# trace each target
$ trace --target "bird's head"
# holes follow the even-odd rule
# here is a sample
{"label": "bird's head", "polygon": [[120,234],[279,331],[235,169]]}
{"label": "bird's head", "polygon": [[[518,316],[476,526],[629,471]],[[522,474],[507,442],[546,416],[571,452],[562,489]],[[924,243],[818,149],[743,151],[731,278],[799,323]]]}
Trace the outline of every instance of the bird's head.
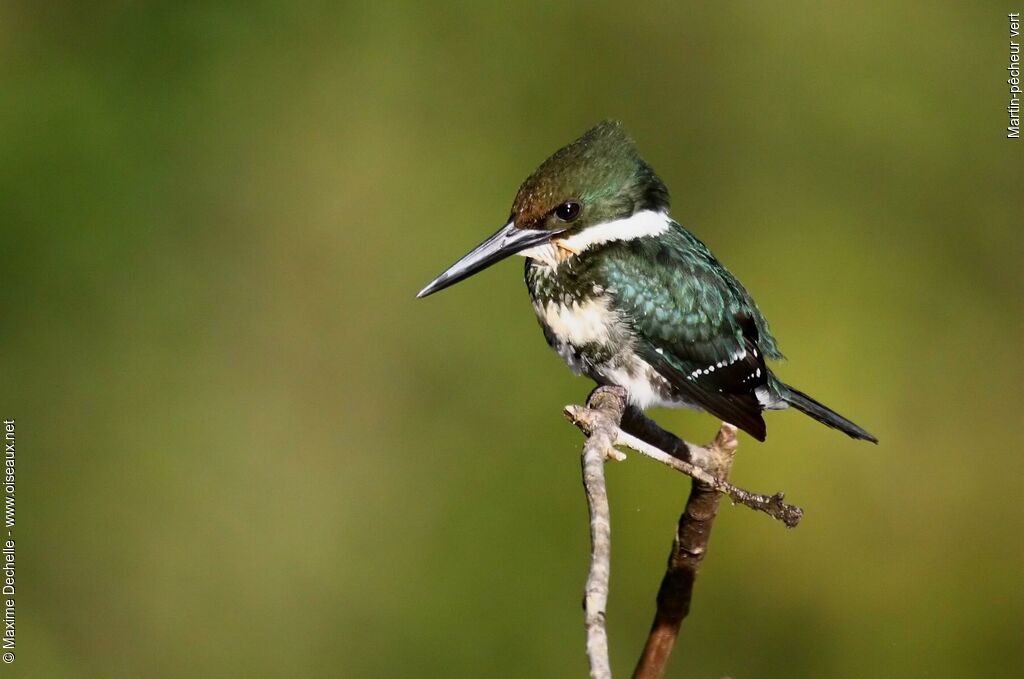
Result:
{"label": "bird's head", "polygon": [[[424,297],[460,281],[511,255],[550,246],[565,248],[564,252],[578,252],[597,238],[596,229],[614,222],[630,229],[627,219],[643,211],[664,212],[668,210],[669,196],[666,187],[639,155],[632,142],[618,121],[604,121],[552,155],[523,183],[517,194],[507,223],[493,235],[459,260],[416,295]],[[588,241],[588,233],[596,236]]]}

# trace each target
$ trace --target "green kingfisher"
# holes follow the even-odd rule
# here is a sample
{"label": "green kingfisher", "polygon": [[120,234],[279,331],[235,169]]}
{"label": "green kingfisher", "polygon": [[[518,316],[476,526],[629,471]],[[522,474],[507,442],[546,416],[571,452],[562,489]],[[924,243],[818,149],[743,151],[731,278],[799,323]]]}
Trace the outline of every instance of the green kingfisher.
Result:
{"label": "green kingfisher", "polygon": [[421,298],[448,287],[515,253],[526,257],[525,281],[546,340],[576,374],[585,374],[600,384],[625,387],[629,402],[642,410],[652,406],[691,408],[707,412],[743,430],[761,442],[767,437],[762,411],[792,407],[854,438],[877,442],[873,435],[804,393],[782,382],[765,363],[783,358],[767,322],[750,294],[731,272],[724,267],[703,242],[669,216],[669,194],[665,185],[641,156],[619,122],[605,120],[548,158],[518,189],[507,224],[418,292]]}

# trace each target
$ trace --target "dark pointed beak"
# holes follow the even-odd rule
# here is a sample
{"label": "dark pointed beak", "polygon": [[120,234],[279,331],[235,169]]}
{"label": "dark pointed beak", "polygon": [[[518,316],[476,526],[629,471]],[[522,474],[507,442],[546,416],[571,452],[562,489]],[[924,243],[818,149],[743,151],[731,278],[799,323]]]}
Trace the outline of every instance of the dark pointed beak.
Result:
{"label": "dark pointed beak", "polygon": [[417,298],[422,298],[452,285],[476,273],[509,256],[546,242],[560,231],[522,229],[516,228],[514,222],[510,222],[490,237],[456,262],[417,294]]}

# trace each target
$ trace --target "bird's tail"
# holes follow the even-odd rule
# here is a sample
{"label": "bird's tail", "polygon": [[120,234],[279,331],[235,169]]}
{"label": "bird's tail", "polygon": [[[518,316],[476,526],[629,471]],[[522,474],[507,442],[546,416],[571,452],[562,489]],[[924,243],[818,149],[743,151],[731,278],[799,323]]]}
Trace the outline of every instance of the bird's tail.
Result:
{"label": "bird's tail", "polygon": [[780,397],[795,408],[827,426],[840,430],[852,438],[869,441],[878,444],[877,438],[862,428],[801,391],[780,382],[777,385]]}

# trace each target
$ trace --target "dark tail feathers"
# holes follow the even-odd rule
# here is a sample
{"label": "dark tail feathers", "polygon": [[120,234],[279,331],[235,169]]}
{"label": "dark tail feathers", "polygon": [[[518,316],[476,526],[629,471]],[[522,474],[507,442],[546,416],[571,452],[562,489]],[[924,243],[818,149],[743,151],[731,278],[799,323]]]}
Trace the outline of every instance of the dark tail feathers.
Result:
{"label": "dark tail feathers", "polygon": [[787,385],[780,384],[780,395],[784,400],[797,409],[818,421],[830,427],[840,430],[855,439],[865,440],[878,444],[877,438],[851,421],[843,417],[826,406],[804,393]]}

